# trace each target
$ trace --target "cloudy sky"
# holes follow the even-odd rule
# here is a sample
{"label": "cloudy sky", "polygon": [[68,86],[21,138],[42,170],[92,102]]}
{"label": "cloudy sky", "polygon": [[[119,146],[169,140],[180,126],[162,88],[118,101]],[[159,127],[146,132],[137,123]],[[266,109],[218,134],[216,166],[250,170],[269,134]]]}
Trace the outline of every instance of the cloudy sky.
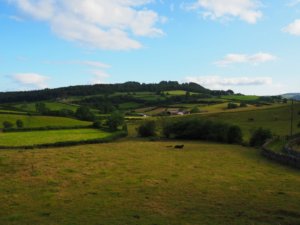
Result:
{"label": "cloudy sky", "polygon": [[39,89],[83,84],[112,83],[129,81],[150,82],[158,82],[162,80],[176,80],[182,82],[196,82],[210,89],[230,89],[247,94],[277,94],[289,92],[300,92],[300,0],[280,0],[276,1],[256,0],[108,0],[0,0],[0,91]]}

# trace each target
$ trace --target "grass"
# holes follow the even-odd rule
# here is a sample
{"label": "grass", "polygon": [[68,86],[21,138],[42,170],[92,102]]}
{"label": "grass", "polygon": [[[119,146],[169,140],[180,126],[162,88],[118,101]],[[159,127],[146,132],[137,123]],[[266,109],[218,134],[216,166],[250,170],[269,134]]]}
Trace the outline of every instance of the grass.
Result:
{"label": "grass", "polygon": [[61,130],[39,131],[22,132],[8,133],[0,133],[0,146],[11,146],[15,147],[20,146],[29,146],[41,144],[47,144],[59,142],[75,141],[86,140],[90,140],[108,137],[110,133],[94,129],[75,129],[71,130]]}
{"label": "grass", "polygon": [[[191,115],[194,116],[201,117],[214,120],[221,121],[234,124],[239,126],[243,129],[246,139],[249,139],[252,131],[256,128],[262,127],[270,130],[274,133],[282,136],[289,135],[290,131],[290,105],[281,105],[281,107],[276,106],[272,108],[263,108],[259,110],[253,110],[253,109],[246,111],[242,111],[238,112],[227,110],[231,112],[225,113],[218,113],[199,115]],[[300,128],[297,125],[299,118],[298,112],[300,109],[300,104],[295,104],[295,111],[294,132],[300,132]],[[253,119],[253,121],[249,120]]]}
{"label": "grass", "polygon": [[228,95],[226,96],[222,96],[223,99],[238,101],[254,101],[259,99],[259,96],[251,95]]}
{"label": "grass", "polygon": [[5,121],[9,121],[15,124],[16,120],[20,119],[21,120],[23,121],[25,129],[26,128],[38,127],[53,126],[69,126],[86,125],[90,125],[91,123],[89,122],[81,121],[74,119],[60,117],[40,116],[36,116],[18,115],[0,114],[0,128],[3,128],[3,122]]}
{"label": "grass", "polygon": [[[186,95],[187,91],[181,90],[173,90],[169,91],[165,91],[164,94],[174,96],[181,96]],[[190,92],[191,95],[196,94],[198,93]]]}
{"label": "grass", "polygon": [[277,140],[272,141],[267,147],[269,147],[267,148],[273,151],[278,153],[282,153],[282,151],[284,147],[287,143],[287,141],[279,139]]}
{"label": "grass", "polygon": [[[221,224],[240,225],[260,224],[269,225],[298,225],[300,221],[300,172],[284,167],[262,158],[258,150],[237,146],[195,142],[160,142],[124,141],[110,144],[80,146],[71,148],[24,151],[0,151],[0,224],[10,225],[29,224],[40,224],[47,225],[54,224],[69,225],[90,224],[88,225],[105,224],[148,225],[152,224],[163,225],[167,224],[178,225],[190,225],[194,224],[211,225]],[[185,143],[185,151],[177,151],[166,146]]]}
{"label": "grass", "polygon": [[[51,110],[57,110],[66,109],[70,110],[75,111],[77,110],[78,106],[70,104],[63,103],[57,102],[44,102],[47,108]],[[31,112],[36,112],[35,103],[25,103],[27,104],[22,104],[12,105],[15,107],[21,110]]]}

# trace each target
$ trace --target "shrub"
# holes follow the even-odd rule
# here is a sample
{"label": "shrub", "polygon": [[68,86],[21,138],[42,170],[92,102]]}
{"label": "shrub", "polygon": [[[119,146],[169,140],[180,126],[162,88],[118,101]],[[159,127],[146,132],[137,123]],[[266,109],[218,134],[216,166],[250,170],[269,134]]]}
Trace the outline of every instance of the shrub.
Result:
{"label": "shrub", "polygon": [[199,113],[200,111],[198,107],[196,105],[195,107],[191,109],[190,113],[194,114],[195,113]]}
{"label": "shrub", "polygon": [[300,121],[297,126],[298,126],[299,129],[300,127]]}
{"label": "shrub", "polygon": [[250,146],[257,147],[259,147],[263,145],[267,140],[272,138],[273,136],[270,130],[268,129],[258,128],[260,129],[255,130],[252,135],[250,141]]}
{"label": "shrub", "polygon": [[24,124],[22,120],[17,120],[16,123],[17,128],[23,128],[24,126]]}
{"label": "shrub", "polygon": [[234,109],[238,108],[238,105],[235,103],[231,103],[233,102],[229,103],[228,104],[227,108],[230,109]]}
{"label": "shrub", "polygon": [[240,107],[247,107],[247,104],[243,102],[241,104],[240,102]]}
{"label": "shrub", "polygon": [[78,119],[88,121],[93,121],[95,117],[96,116],[92,113],[88,107],[82,106],[83,107],[79,107],[76,111],[75,115]]}
{"label": "shrub", "polygon": [[93,127],[98,129],[102,128],[102,122],[100,120],[96,120],[95,122],[94,120]]}
{"label": "shrub", "polygon": [[155,136],[156,125],[155,121],[147,121],[145,122],[138,127],[137,132],[138,130],[138,135],[142,137],[148,137]]}
{"label": "shrub", "polygon": [[236,126],[231,126],[228,131],[228,132],[227,136],[228,140],[227,142],[231,144],[234,143],[240,143],[238,144],[242,143],[243,139],[242,131],[240,127]]}
{"label": "shrub", "polygon": [[4,121],[3,123],[3,127],[6,129],[12,128],[13,127],[13,123],[12,123],[8,121]]}
{"label": "shrub", "polygon": [[121,126],[124,122],[124,115],[121,113],[117,111],[116,111],[114,112],[113,112],[107,120],[107,124],[110,130],[112,131],[116,131],[120,125]]}

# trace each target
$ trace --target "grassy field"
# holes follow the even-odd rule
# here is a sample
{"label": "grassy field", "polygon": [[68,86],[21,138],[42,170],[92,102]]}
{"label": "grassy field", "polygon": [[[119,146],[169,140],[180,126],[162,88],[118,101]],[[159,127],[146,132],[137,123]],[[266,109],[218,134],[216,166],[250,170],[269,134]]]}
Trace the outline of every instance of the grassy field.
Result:
{"label": "grassy field", "polygon": [[[73,105],[64,103],[56,102],[44,102],[47,108],[51,110],[57,110],[66,109],[70,110],[75,111],[77,110],[78,106]],[[35,103],[25,103],[27,104],[22,104],[12,105],[15,107],[21,110],[26,111],[32,112],[36,112]]]}
{"label": "grassy field", "polygon": [[0,146],[30,146],[40,144],[47,144],[59,142],[72,141],[90,140],[108,137],[111,134],[106,132],[95,129],[73,129],[71,130],[60,130],[40,131],[22,132],[4,133],[0,133]]}
{"label": "grassy field", "polygon": [[3,128],[3,124],[1,124],[5,121],[9,121],[15,124],[16,120],[21,119],[24,123],[24,128],[51,126],[69,126],[86,125],[90,125],[91,123],[89,122],[81,121],[73,119],[67,118],[58,117],[40,116],[36,116],[18,115],[0,114],[0,128]]}
{"label": "grassy field", "polygon": [[[291,113],[289,104],[284,106],[272,108],[257,110],[252,110],[241,112],[222,113],[218,113],[203,115],[195,115],[198,116],[218,121],[222,121],[238,125],[242,128],[246,136],[246,139],[250,137],[251,131],[259,127],[267,128],[272,130],[275,134],[280,135],[289,135],[290,129],[290,117]],[[300,111],[300,104],[295,105],[295,111],[294,115],[295,119],[294,124],[294,132],[300,132],[300,130],[297,126],[300,120],[300,116],[298,115],[298,111]],[[253,119],[253,121],[249,120]]]}
{"label": "grassy field", "polygon": [[284,167],[263,158],[257,150],[236,146],[191,142],[182,142],[186,145],[184,151],[177,151],[166,146],[180,144],[176,142],[159,142],[124,141],[110,144],[80,146],[69,148],[26,151],[0,151],[0,225],[37,224],[50,225],[54,224],[67,225],[79,225],[83,224],[96,225],[118,224],[135,225],[164,225],[168,224],[177,225],[214,225],[219,224],[242,225],[300,225],[300,172]]}
{"label": "grassy field", "polygon": [[259,96],[249,95],[228,95],[226,96],[222,96],[223,99],[238,101],[254,101],[259,99]]}

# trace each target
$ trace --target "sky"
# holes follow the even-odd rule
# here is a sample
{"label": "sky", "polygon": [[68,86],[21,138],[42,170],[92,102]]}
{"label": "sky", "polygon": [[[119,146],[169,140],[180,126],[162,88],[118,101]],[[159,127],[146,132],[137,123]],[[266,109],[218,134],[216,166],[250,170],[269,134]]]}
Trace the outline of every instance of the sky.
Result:
{"label": "sky", "polygon": [[300,0],[280,0],[276,1],[258,0],[90,0],[0,0],[0,91],[16,91],[102,83],[119,83],[129,81],[135,81],[147,83],[155,83],[165,80],[184,82],[195,82],[207,88],[218,90],[231,89],[238,93],[260,95],[274,95],[300,91]]}

